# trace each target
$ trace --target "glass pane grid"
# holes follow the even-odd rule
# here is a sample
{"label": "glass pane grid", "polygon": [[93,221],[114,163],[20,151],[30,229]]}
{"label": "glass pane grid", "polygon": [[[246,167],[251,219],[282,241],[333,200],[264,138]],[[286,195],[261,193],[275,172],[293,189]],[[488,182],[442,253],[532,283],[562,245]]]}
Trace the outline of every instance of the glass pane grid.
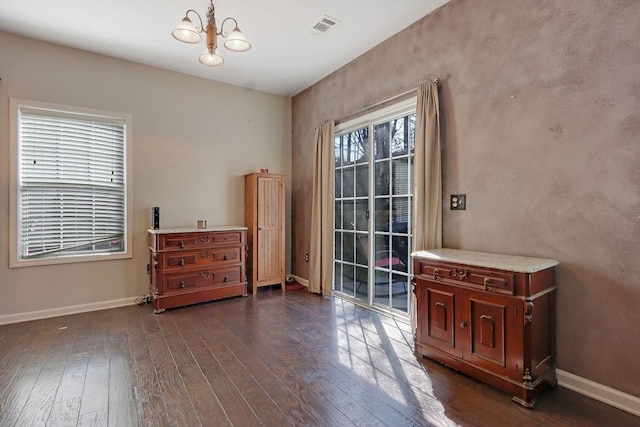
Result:
{"label": "glass pane grid", "polygon": [[[407,314],[409,305],[410,275],[409,249],[411,245],[411,227],[413,156],[415,141],[415,113],[372,125],[373,141],[371,153],[367,153],[368,132],[363,128],[336,138],[336,188],[336,214],[342,217],[336,220],[336,231],[345,234],[341,251],[344,259],[335,263],[341,267],[340,277],[335,280],[335,289],[346,295],[381,306],[390,311]],[[373,194],[369,194],[369,175],[372,180]],[[369,207],[373,202],[370,220],[366,215]],[[369,230],[369,220],[374,230]]]}

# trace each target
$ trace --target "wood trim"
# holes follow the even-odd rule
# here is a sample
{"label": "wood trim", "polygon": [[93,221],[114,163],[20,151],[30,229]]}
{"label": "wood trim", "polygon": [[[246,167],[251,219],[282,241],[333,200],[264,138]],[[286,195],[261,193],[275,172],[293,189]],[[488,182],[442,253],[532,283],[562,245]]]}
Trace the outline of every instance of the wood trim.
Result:
{"label": "wood trim", "polygon": [[141,297],[137,296],[93,303],[89,303],[49,309],[0,316],[0,325],[4,325],[9,324],[49,318],[108,309],[132,305],[136,304],[136,300]]}
{"label": "wood trim", "polygon": [[308,279],[305,279],[299,276],[292,274],[288,274],[287,276],[292,278],[301,284],[308,288],[309,284],[309,283]]}
{"label": "wood trim", "polygon": [[634,396],[595,382],[560,369],[556,369],[556,377],[559,385],[566,388],[594,399],[604,403],[640,417],[640,397]]}

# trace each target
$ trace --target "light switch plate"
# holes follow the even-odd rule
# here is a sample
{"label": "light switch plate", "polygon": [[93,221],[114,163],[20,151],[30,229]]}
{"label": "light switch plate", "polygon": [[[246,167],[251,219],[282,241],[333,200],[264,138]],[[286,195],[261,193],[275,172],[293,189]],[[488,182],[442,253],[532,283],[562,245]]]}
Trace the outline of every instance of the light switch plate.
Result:
{"label": "light switch plate", "polygon": [[466,208],[466,194],[451,194],[450,199],[450,210],[465,210]]}

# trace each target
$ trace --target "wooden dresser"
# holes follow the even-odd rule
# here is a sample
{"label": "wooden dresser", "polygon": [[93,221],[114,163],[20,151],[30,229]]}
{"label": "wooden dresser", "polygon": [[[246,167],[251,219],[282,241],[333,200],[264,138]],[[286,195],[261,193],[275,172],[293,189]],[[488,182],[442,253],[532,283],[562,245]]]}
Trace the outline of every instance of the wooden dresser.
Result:
{"label": "wooden dresser", "polygon": [[259,173],[245,174],[245,224],[248,228],[248,242],[249,248],[248,269],[253,295],[257,292],[257,287],[278,284],[285,291],[285,197],[284,176],[279,174]]}
{"label": "wooden dresser", "polygon": [[151,272],[150,291],[155,312],[159,313],[169,308],[240,295],[247,296],[246,263],[246,227],[230,226],[223,226],[204,229],[184,229],[148,230]]}
{"label": "wooden dresser", "polygon": [[555,386],[555,267],[559,262],[552,260],[447,249],[413,252],[413,281],[416,298],[417,329],[415,339],[415,351],[419,355],[431,358],[513,395],[513,400],[528,408],[533,407],[539,394],[548,386]]}

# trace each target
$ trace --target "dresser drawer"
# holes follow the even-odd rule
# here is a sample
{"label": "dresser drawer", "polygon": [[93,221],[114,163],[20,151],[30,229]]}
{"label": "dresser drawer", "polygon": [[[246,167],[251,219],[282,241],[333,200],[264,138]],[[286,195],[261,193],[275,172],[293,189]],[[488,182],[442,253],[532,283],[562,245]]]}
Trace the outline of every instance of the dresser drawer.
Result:
{"label": "dresser drawer", "polygon": [[156,250],[160,251],[165,250],[184,250],[215,247],[218,246],[235,245],[243,243],[243,233],[240,231],[231,231],[227,232],[213,232],[164,234],[157,236],[158,242],[158,246]]}
{"label": "dresser drawer", "polygon": [[239,247],[230,248],[208,249],[157,253],[157,258],[159,265],[161,265],[163,270],[167,272],[178,271],[209,266],[215,266],[240,262],[241,250]]}
{"label": "dresser drawer", "polygon": [[513,295],[515,290],[515,273],[494,270],[477,267],[469,267],[462,265],[453,265],[445,263],[425,261],[418,261],[414,274],[416,278],[429,280],[440,283],[467,287],[502,294]]}
{"label": "dresser drawer", "polygon": [[241,278],[241,266],[233,266],[228,268],[204,270],[197,272],[192,272],[180,274],[174,274],[166,275],[164,279],[164,293],[184,292],[190,290],[194,290],[207,287],[222,287],[232,285],[236,285],[242,283]]}

